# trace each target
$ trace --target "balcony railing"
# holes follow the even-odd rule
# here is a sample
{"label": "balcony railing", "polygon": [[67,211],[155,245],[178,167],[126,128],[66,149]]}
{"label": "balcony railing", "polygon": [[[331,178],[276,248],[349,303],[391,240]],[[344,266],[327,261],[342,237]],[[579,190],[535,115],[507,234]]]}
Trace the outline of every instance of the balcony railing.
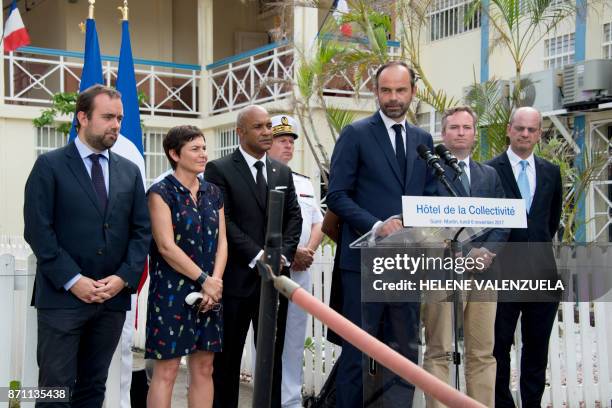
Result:
{"label": "balcony railing", "polygon": [[[211,102],[208,114],[218,114],[237,110],[249,104],[270,102],[286,98],[292,93],[295,58],[295,49],[292,43],[285,41],[262,47],[206,65]],[[12,104],[39,106],[50,106],[54,93],[78,91],[83,64],[83,53],[35,47],[22,47],[17,51],[3,55],[8,82],[5,87],[5,102]],[[141,113],[156,116],[197,117],[201,115],[198,90],[201,66],[193,65],[134,59],[138,92],[145,95],[140,107]],[[327,80],[323,94],[330,96],[352,97],[357,93],[366,97],[372,96],[372,78],[376,67],[369,68],[369,76],[357,84],[349,71]],[[117,80],[118,57],[102,56],[104,78],[107,85],[114,86]],[[399,43],[389,42],[390,56],[399,56]]]}
{"label": "balcony railing", "polygon": [[[8,74],[8,82],[5,92],[5,102],[15,104],[41,106],[50,105],[54,94],[61,92],[78,92],[83,64],[83,53],[34,47],[22,47],[18,51],[4,54],[5,69]],[[166,62],[134,59],[135,70],[138,92],[145,95],[140,108],[141,114],[186,117],[200,116],[197,90],[201,67],[197,65],[178,64]],[[114,86],[116,81],[118,65],[118,57],[102,56],[103,64],[103,73],[106,84]]]}
{"label": "balcony railing", "polygon": [[[295,52],[293,44],[285,41],[271,44],[215,62],[205,67],[209,73],[209,82],[211,90],[211,114],[216,114],[233,111],[250,104],[268,102],[285,98],[291,94],[295,61]],[[351,73],[347,72],[335,76],[327,81],[324,86],[324,95],[346,97],[352,97],[357,93],[366,97],[372,97],[373,77],[377,66],[373,66],[368,70],[369,76],[358,83],[352,77]],[[389,41],[388,45],[390,57],[397,57],[400,53],[400,42]],[[360,46],[361,41],[354,41],[356,46]]]}
{"label": "balcony railing", "polygon": [[209,81],[211,89],[211,114],[217,114],[236,110],[253,103],[263,103],[285,98],[291,93],[294,67],[294,46],[286,41],[274,43],[245,52],[216,62],[205,67],[209,73]]}
{"label": "balcony railing", "polygon": [[[331,78],[325,83],[323,93],[328,96],[353,97],[357,94],[362,97],[373,97],[374,83],[375,73],[378,67],[373,65],[368,68],[368,75],[363,77],[360,81],[356,81],[354,77],[354,72],[346,71]],[[400,43],[395,41],[388,41],[387,45],[390,58],[394,59],[400,56]],[[353,40],[356,47],[360,47],[363,41]]]}

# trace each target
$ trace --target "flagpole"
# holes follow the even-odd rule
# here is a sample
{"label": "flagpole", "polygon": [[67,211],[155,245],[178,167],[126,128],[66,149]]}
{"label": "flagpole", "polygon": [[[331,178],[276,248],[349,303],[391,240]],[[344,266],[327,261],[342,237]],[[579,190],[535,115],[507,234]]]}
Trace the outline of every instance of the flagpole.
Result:
{"label": "flagpole", "polygon": [[89,3],[88,16],[89,19],[94,19],[94,16],[95,0],[88,0]]}

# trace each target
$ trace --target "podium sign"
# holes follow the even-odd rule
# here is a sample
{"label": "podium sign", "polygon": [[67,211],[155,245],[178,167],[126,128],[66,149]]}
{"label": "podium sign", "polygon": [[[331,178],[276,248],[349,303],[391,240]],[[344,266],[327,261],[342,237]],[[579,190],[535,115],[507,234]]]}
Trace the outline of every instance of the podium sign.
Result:
{"label": "podium sign", "polygon": [[409,227],[460,227],[483,228],[527,228],[527,215],[524,200],[520,199],[509,199],[466,197],[440,197],[402,196],[404,226]]}

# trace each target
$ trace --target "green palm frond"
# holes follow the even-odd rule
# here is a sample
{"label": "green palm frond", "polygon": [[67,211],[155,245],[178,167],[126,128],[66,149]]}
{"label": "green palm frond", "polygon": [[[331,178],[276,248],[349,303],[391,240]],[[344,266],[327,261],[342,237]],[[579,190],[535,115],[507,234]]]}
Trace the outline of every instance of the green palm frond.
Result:
{"label": "green palm frond", "polygon": [[497,80],[493,80],[483,83],[474,83],[468,89],[464,97],[464,102],[472,108],[478,117],[477,127],[479,130],[479,136],[474,151],[474,159],[481,161],[488,160],[505,150],[507,144],[506,131],[511,110],[509,97],[508,97],[505,83]]}
{"label": "green palm frond", "polygon": [[326,111],[327,117],[332,126],[337,134],[340,134],[343,128],[354,121],[356,116],[354,112],[346,110],[331,106],[328,106]]}
{"label": "green palm frond", "polygon": [[297,86],[299,90],[301,95],[306,101],[310,99],[314,93],[315,77],[315,71],[311,63],[310,65],[307,61],[303,60],[300,65],[297,71],[296,78]]}
{"label": "green palm frond", "polygon": [[423,102],[433,107],[435,111],[439,112],[443,112],[447,109],[451,107],[456,106],[458,102],[454,97],[449,97],[443,90],[439,90],[435,91],[429,88],[425,88],[421,89],[417,89],[416,98],[421,102]]}

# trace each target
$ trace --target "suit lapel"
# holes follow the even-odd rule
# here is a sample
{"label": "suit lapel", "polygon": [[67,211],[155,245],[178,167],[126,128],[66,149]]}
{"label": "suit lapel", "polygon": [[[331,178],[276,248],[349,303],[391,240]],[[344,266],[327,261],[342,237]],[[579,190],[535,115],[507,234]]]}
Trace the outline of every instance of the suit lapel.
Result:
{"label": "suit lapel", "polygon": [[118,160],[116,156],[109,150],[109,189],[107,209],[106,216],[108,217],[111,211],[113,206],[117,200],[117,193],[119,181],[119,177]]}
{"label": "suit lapel", "polygon": [[238,173],[242,176],[249,188],[253,197],[261,209],[265,211],[266,205],[261,202],[256,191],[256,185],[255,181],[246,161],[242,155],[238,147],[234,152],[232,156],[234,164]]}
{"label": "suit lapel", "polygon": [[506,152],[504,152],[499,158],[498,162],[501,176],[502,176],[503,182],[507,183],[507,185],[511,186],[514,195],[515,196],[511,198],[520,198],[522,197],[512,170],[512,167]]}
{"label": "suit lapel", "polygon": [[268,190],[270,191],[275,189],[277,184],[279,172],[279,164],[267,158],[266,163],[267,178]]}
{"label": "suit lapel", "polygon": [[399,166],[393,148],[389,139],[388,132],[378,112],[371,117],[370,123],[372,135],[382,150],[398,182],[402,183],[402,179],[400,176]]}
{"label": "suit lapel", "polygon": [[409,182],[411,178],[417,153],[416,150],[416,138],[413,131],[413,128],[406,120],[404,124],[406,132],[406,144],[406,173],[404,179],[405,186],[404,191],[407,191]]}
{"label": "suit lapel", "polygon": [[536,182],[535,191],[531,205],[531,208],[534,208],[534,205],[541,195],[540,192],[546,189],[546,185],[545,172],[542,160],[534,155],[535,171],[535,176]]}
{"label": "suit lapel", "polygon": [[470,157],[469,165],[470,171],[470,184],[471,196],[475,197],[482,196],[481,192],[485,184],[484,174],[480,166]]}
{"label": "suit lapel", "polygon": [[93,203],[96,209],[97,209],[101,216],[105,216],[94,190],[90,176],[88,174],[82,159],[73,141],[67,148],[66,153],[68,157],[68,166],[83,190]]}
{"label": "suit lapel", "polygon": [[445,172],[446,176],[450,183],[457,193],[459,197],[469,197],[462,184],[461,181],[452,168],[445,164],[443,165]]}

